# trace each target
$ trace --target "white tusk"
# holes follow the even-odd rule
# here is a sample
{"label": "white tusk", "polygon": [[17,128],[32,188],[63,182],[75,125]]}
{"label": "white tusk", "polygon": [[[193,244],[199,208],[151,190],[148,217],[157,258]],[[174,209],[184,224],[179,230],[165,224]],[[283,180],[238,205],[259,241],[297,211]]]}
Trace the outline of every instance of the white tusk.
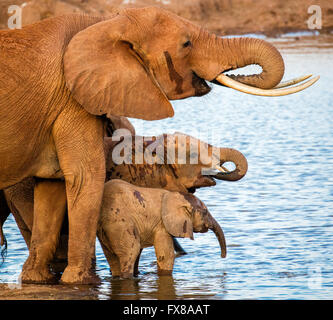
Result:
{"label": "white tusk", "polygon": [[309,75],[303,76],[286,81],[279,83],[276,87],[275,85],[274,89],[282,88],[296,84],[305,80],[311,77],[313,75],[311,74]]}
{"label": "white tusk", "polygon": [[225,173],[229,173],[230,171],[227,169],[225,167],[216,165],[216,169],[221,172]]}
{"label": "white tusk", "polygon": [[321,77],[319,76],[315,77],[308,81],[304,83],[297,86],[280,89],[262,89],[250,86],[234,80],[223,74],[221,74],[215,79],[221,84],[239,91],[250,94],[262,96],[282,96],[295,93],[299,91],[303,90],[309,87],[317,81]]}

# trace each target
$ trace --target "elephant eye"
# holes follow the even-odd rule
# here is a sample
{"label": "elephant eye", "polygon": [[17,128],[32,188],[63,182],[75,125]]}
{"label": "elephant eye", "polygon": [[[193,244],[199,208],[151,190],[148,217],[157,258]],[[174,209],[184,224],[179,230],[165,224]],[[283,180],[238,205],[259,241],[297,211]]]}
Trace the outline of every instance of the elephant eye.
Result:
{"label": "elephant eye", "polygon": [[188,47],[192,45],[191,41],[187,40],[189,41],[186,41],[183,45],[184,48]]}

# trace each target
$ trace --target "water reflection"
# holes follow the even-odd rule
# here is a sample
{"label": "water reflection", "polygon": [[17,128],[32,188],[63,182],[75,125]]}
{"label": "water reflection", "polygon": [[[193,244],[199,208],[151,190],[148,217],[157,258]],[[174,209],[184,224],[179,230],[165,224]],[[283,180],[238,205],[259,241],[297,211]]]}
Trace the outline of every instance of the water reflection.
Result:
{"label": "water reflection", "polygon": [[[110,285],[108,288],[109,292],[108,299],[122,299],[126,300],[147,299],[151,299],[172,300],[177,298],[175,287],[175,283],[172,276],[159,276],[161,277],[156,277],[149,282],[149,289],[146,283],[141,283],[141,278],[135,279],[110,279]],[[104,291],[104,294],[107,295],[107,292]]]}
{"label": "water reflection", "polygon": [[132,279],[113,279],[115,280],[111,280],[111,287],[109,299],[119,299],[132,300],[139,299],[140,288],[139,281],[140,280]]}

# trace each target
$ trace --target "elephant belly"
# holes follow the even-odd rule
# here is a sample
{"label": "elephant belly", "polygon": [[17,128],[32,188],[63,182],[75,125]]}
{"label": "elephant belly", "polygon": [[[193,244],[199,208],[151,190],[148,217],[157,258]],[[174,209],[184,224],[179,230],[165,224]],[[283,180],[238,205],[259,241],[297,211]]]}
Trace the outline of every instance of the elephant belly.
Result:
{"label": "elephant belly", "polygon": [[48,138],[44,134],[44,139],[41,141],[34,132],[31,132],[30,138],[17,134],[12,136],[2,135],[0,131],[0,189],[4,189],[17,183],[28,177],[34,176],[44,178],[59,178],[63,176],[58,161],[54,145],[50,136],[48,137],[49,141],[44,141]]}
{"label": "elephant belly", "polygon": [[4,189],[10,186],[14,185],[30,175],[31,168],[31,164],[33,161],[33,159],[23,154],[16,154],[11,157],[7,155],[0,155],[0,189]]}
{"label": "elephant belly", "polygon": [[33,168],[33,175],[36,177],[43,178],[56,179],[63,178],[63,173],[60,167],[56,152],[55,146],[54,145],[52,139],[49,140],[51,140],[44,148],[40,154]]}
{"label": "elephant belly", "polygon": [[140,248],[143,249],[148,247],[152,247],[154,245],[152,241],[141,241],[140,244]]}

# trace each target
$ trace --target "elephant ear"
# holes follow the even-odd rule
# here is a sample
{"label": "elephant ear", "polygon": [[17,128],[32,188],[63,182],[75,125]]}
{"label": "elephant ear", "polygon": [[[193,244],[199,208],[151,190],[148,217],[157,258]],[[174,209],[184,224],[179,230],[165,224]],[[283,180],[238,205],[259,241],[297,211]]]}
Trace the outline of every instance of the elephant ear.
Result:
{"label": "elephant ear", "polygon": [[192,219],[190,213],[186,209],[187,203],[180,196],[178,192],[167,192],[163,195],[162,204],[162,220],[165,227],[168,233],[175,237],[185,238],[189,238],[193,240],[193,228]]}
{"label": "elephant ear", "polygon": [[82,105],[85,110],[94,115],[121,116],[150,120],[156,120],[174,116],[174,112],[170,103],[148,66],[149,62],[140,48],[140,34],[133,20],[124,15],[119,14],[112,18],[93,25],[76,34],[69,43],[64,56],[64,71],[66,83],[76,100]]}
{"label": "elephant ear", "polygon": [[133,136],[135,136],[136,132],[134,127],[133,125],[126,117],[110,116],[109,120],[110,118],[112,125],[112,131],[114,131],[120,129],[125,129],[129,131],[127,132]]}

